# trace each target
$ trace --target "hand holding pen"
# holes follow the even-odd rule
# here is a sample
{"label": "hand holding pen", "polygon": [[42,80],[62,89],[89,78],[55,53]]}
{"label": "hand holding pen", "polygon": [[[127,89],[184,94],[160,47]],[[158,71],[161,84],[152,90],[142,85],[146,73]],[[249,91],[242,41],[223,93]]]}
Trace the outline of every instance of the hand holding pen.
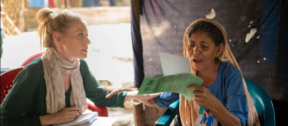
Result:
{"label": "hand holding pen", "polygon": [[54,113],[53,119],[54,119],[56,123],[54,124],[57,124],[69,122],[73,121],[78,117],[81,115],[81,114],[78,107],[68,107],[70,108],[65,108],[57,113]]}

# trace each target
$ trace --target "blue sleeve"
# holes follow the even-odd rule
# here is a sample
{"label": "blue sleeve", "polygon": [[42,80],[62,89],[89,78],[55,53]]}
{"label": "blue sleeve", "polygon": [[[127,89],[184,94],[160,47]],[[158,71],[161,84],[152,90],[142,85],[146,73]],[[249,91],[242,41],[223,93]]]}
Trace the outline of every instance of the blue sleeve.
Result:
{"label": "blue sleeve", "polygon": [[167,92],[163,93],[159,96],[154,98],[155,103],[161,108],[168,108],[170,104],[174,102],[179,99],[179,94],[177,93],[176,93]]}
{"label": "blue sleeve", "polygon": [[227,90],[226,95],[227,99],[226,108],[235,116],[239,118],[242,124],[242,126],[245,126],[248,115],[248,111],[246,95],[245,96],[244,89],[242,79],[242,77],[239,70],[237,68],[232,71],[231,71],[229,75],[226,83],[227,85]]}

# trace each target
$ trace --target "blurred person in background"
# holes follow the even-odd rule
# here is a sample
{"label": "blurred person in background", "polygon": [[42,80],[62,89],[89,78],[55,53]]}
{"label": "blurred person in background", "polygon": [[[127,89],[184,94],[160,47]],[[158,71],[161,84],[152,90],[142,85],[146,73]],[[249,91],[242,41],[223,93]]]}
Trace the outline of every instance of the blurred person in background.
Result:
{"label": "blurred person in background", "polygon": [[62,2],[61,8],[65,8],[65,4],[66,2],[66,7],[69,8],[71,7],[70,2],[70,0],[61,0]]}

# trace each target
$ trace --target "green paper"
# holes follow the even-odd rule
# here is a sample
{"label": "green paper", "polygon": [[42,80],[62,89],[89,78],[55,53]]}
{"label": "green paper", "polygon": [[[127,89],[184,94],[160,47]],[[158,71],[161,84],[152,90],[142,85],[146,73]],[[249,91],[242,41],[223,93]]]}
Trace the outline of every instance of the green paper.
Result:
{"label": "green paper", "polygon": [[138,95],[143,94],[150,94],[164,92],[173,92],[181,94],[188,100],[191,101],[194,95],[193,92],[194,89],[188,89],[187,86],[193,84],[199,85],[200,86],[202,84],[203,80],[195,75],[194,75],[190,73],[181,73],[183,74],[179,74],[164,76],[157,77],[147,78],[144,79],[139,90]]}

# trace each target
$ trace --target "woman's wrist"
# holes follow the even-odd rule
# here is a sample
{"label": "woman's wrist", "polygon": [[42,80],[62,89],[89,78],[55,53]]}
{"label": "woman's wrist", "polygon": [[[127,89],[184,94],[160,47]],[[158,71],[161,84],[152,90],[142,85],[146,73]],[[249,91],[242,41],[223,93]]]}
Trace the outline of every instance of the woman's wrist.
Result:
{"label": "woman's wrist", "polygon": [[53,114],[47,114],[49,115],[45,115],[39,116],[41,124],[42,125],[49,125],[58,124],[55,119]]}
{"label": "woman's wrist", "polygon": [[137,97],[138,91],[131,91],[127,92],[127,94],[124,100],[124,102],[125,102],[136,99],[137,101]]}
{"label": "woman's wrist", "polygon": [[218,120],[223,126],[227,126],[225,125],[229,126],[233,124],[234,125],[241,125],[241,123],[240,119],[235,116],[227,110],[225,106],[219,101],[221,104],[218,103],[218,104],[214,106],[211,110],[209,109]]}
{"label": "woman's wrist", "polygon": [[223,109],[226,109],[224,105],[217,99],[217,100],[216,104],[212,105],[211,108],[208,108],[210,112],[211,111],[214,115],[218,113],[223,113]]}

